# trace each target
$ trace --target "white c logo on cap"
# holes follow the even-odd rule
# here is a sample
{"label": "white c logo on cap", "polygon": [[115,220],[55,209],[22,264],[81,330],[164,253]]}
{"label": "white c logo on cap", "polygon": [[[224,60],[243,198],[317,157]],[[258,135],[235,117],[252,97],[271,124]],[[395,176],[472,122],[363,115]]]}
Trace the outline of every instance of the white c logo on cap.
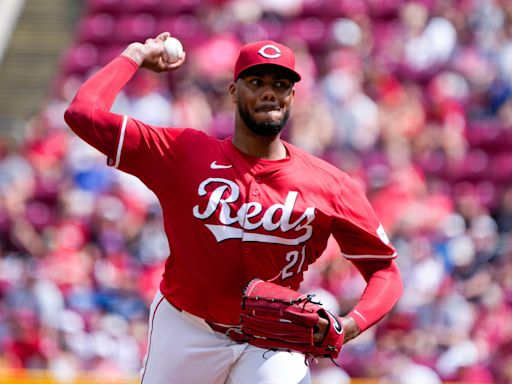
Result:
{"label": "white c logo on cap", "polygon": [[[260,55],[266,58],[273,59],[278,58],[281,56],[281,52],[279,48],[273,45],[266,45],[261,48],[260,49],[258,52]],[[276,53],[267,53],[266,50],[271,50],[275,52]]]}

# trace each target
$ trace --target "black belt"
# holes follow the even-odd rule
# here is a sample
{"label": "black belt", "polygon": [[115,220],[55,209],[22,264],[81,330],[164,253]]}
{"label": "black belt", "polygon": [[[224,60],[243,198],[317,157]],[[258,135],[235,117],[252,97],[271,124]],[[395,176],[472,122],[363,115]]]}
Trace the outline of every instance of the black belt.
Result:
{"label": "black belt", "polygon": [[[231,326],[223,325],[205,320],[203,319],[205,322],[213,331],[221,333],[225,335],[227,335],[228,331],[234,329],[232,328],[236,328],[236,326]],[[175,309],[180,312],[184,311],[180,308],[179,308],[173,304],[168,300],[167,300],[171,306],[175,308]]]}
{"label": "black belt", "polygon": [[235,327],[233,326],[228,326],[222,325],[205,320],[206,324],[207,324],[216,332],[223,333],[221,334],[227,335],[229,331],[230,330],[231,330]]}

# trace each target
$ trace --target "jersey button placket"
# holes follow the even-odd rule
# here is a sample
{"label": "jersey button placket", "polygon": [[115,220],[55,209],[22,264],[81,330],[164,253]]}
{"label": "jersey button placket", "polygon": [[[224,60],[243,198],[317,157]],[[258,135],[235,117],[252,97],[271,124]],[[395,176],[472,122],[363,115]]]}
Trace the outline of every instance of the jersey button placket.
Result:
{"label": "jersey button placket", "polygon": [[[259,191],[255,182],[250,182],[249,186],[248,187],[247,202],[253,201],[257,201],[258,200],[257,196],[259,196]],[[250,245],[250,243],[245,243],[245,245],[242,241],[242,251],[243,255],[248,256],[252,255],[252,251]],[[256,178],[253,180],[256,181]]]}
{"label": "jersey button placket", "polygon": [[259,189],[258,184],[261,183],[261,179],[259,176],[255,176],[253,182],[251,182],[250,189],[250,195],[254,197],[255,196],[259,196],[260,192]]}

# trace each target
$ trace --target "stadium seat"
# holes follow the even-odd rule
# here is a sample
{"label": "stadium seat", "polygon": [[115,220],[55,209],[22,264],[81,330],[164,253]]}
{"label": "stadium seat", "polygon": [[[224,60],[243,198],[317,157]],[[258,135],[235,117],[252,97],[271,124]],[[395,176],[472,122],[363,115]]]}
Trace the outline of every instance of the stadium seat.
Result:
{"label": "stadium seat", "polygon": [[279,41],[282,39],[282,35],[283,27],[282,23],[271,21],[273,20],[261,20],[254,23],[245,24],[241,24],[237,30],[237,32],[241,38],[242,41],[252,41],[270,39],[270,40]]}
{"label": "stadium seat", "polygon": [[480,203],[484,206],[492,210],[498,205],[500,196],[502,191],[501,186],[494,183],[488,180],[483,180],[475,184],[475,192]]}
{"label": "stadium seat", "polygon": [[71,47],[65,55],[63,66],[63,70],[65,74],[83,74],[96,65],[98,61],[98,49],[92,44],[88,43],[84,43]]}
{"label": "stadium seat", "polygon": [[207,36],[197,17],[187,14],[176,16],[168,16],[160,18],[157,22],[156,28],[158,32],[168,31],[182,41],[185,51],[187,50],[187,46],[196,46]]}
{"label": "stadium seat", "polygon": [[317,17],[309,17],[307,18],[294,20],[285,25],[283,35],[288,36],[293,36],[306,42],[311,52],[315,53],[324,51],[329,47],[332,42],[330,23],[324,21]]}
{"label": "stadium seat", "polygon": [[186,13],[193,13],[197,12],[197,10],[201,8],[201,4],[202,0],[162,0],[162,12],[165,13],[175,15]]}
{"label": "stadium seat", "polygon": [[496,183],[510,183],[512,180],[512,153],[509,151],[505,151],[494,154],[492,157],[490,169],[489,174],[491,180]]}
{"label": "stadium seat", "polygon": [[459,176],[460,179],[475,181],[478,181],[485,177],[489,169],[490,162],[488,154],[484,151],[480,149],[476,148],[477,149],[471,149],[466,155],[463,161],[463,165],[461,169],[461,173]]}
{"label": "stadium seat", "polygon": [[375,18],[383,18],[387,19],[391,18],[396,17],[398,13],[400,8],[402,7],[406,0],[366,0],[370,15]]}
{"label": "stadium seat", "polygon": [[501,125],[494,121],[484,121],[472,122],[466,132],[466,138],[470,147],[478,147],[490,151],[494,151],[507,148],[509,144],[506,136],[507,136]]}
{"label": "stadium seat", "polygon": [[137,14],[138,13],[150,13],[156,15],[160,14],[164,7],[164,0],[125,0],[126,5],[126,9],[131,13]]}
{"label": "stadium seat", "polygon": [[430,175],[433,175],[441,177],[445,174],[446,169],[446,154],[442,151],[439,150],[435,151],[430,151],[424,154],[420,157],[416,159],[417,164],[427,173]]}
{"label": "stadium seat", "polygon": [[117,42],[121,42],[128,43],[136,41],[143,43],[147,38],[156,34],[157,30],[156,28],[157,24],[156,20],[154,16],[146,13],[132,15],[130,14],[121,16],[114,26],[114,36]]}
{"label": "stadium seat", "polygon": [[100,44],[108,42],[111,38],[114,31],[115,21],[114,17],[110,14],[104,13],[98,13],[100,14],[91,15],[84,18],[80,24],[79,29],[79,34],[78,38],[81,42],[96,43]]}
{"label": "stadium seat", "polygon": [[118,13],[123,12],[125,8],[124,4],[126,0],[87,0],[87,10],[89,14],[102,13]]}
{"label": "stadium seat", "polygon": [[302,18],[313,17],[318,17],[325,20],[332,20],[341,17],[348,17],[355,14],[367,12],[367,6],[365,0],[304,0],[302,4],[301,16]]}
{"label": "stadium seat", "polygon": [[114,44],[101,48],[103,49],[99,50],[98,57],[98,65],[103,66],[122,53],[126,46],[125,44]]}

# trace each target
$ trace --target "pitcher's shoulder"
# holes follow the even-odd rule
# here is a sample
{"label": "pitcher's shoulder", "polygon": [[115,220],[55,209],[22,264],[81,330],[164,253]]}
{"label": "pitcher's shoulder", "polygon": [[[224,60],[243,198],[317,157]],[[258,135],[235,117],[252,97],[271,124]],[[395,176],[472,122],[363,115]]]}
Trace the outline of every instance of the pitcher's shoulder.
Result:
{"label": "pitcher's shoulder", "polygon": [[295,157],[294,166],[310,175],[314,174],[318,175],[322,175],[326,178],[331,178],[339,182],[346,182],[350,183],[352,181],[352,177],[331,163],[325,160],[289,143],[286,143],[287,148],[290,152],[291,156]]}

